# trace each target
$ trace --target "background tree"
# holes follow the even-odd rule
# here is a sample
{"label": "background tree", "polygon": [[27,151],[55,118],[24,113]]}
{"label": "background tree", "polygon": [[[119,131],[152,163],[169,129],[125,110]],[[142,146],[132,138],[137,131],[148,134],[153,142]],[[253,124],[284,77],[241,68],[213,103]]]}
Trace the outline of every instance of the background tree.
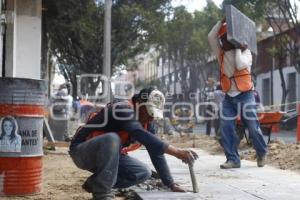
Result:
{"label": "background tree", "polygon": [[[208,61],[211,56],[211,50],[208,43],[207,36],[212,27],[216,24],[217,21],[221,19],[221,10],[212,2],[208,1],[207,6],[201,11],[196,11],[194,14],[194,18],[193,22],[194,26],[194,30],[189,44],[188,51],[187,62],[192,72],[190,82],[191,80],[191,92],[196,92],[197,86],[201,86],[201,79],[202,81],[202,88],[206,87],[206,81],[208,77],[208,74],[204,73],[208,70],[204,70],[207,65]],[[218,70],[218,65],[216,61],[214,65],[217,72]]]}
{"label": "background tree", "polygon": [[289,57],[291,61],[291,65],[293,65],[298,73],[300,73],[300,52],[299,54],[300,40],[299,38],[300,34],[300,28],[298,12],[298,7],[296,1],[288,0],[276,0],[274,1],[268,1],[268,4],[266,6],[266,20],[272,29],[274,37],[274,41],[273,46],[269,51],[271,55],[275,59],[279,73],[281,81],[282,92],[281,105],[281,110],[284,111],[286,107],[285,105],[287,97],[289,92],[286,81],[284,76],[283,69],[287,64],[286,60]]}
{"label": "background tree", "polygon": [[[186,80],[187,74],[187,68],[186,64],[187,54],[188,45],[193,31],[192,23],[192,14],[188,13],[185,7],[181,6],[174,9],[173,18],[167,24],[168,32],[168,36],[172,41],[168,40],[168,50],[170,53],[171,58],[174,69],[174,79],[175,83],[179,81],[181,84],[181,86],[184,93],[187,89],[188,91],[187,78]],[[176,92],[175,87],[173,92],[177,93]],[[176,85],[174,83],[174,88]]]}
{"label": "background tree", "polygon": [[222,4],[222,7],[224,7],[224,5],[232,5],[239,9],[239,10],[251,19],[257,23],[265,23],[265,16],[266,6],[269,0],[224,0]]}
{"label": "background tree", "polygon": [[207,39],[207,35],[212,26],[220,19],[221,11],[214,3],[209,2],[203,11],[197,11],[193,13],[190,13],[182,6],[173,9],[165,22],[159,28],[156,39],[157,47],[163,57],[165,57],[169,65],[168,73],[170,77],[167,79],[171,79],[170,67],[174,67],[173,71],[174,71],[173,75],[175,79],[175,83],[179,81],[182,88],[181,87],[183,93],[195,92],[200,87],[206,87],[201,85],[201,81],[207,79],[204,68],[211,53]]}
{"label": "background tree", "polygon": [[[47,23],[46,29],[49,42],[50,53],[56,58],[64,75],[72,84],[76,89],[77,83],[77,76],[84,73],[91,74],[102,74],[103,52],[103,25],[104,7],[102,1],[88,0],[66,0],[62,1],[50,0],[44,0],[44,6],[46,9],[45,16]],[[128,59],[149,48],[151,42],[151,38],[156,31],[155,26],[164,20],[165,15],[170,6],[169,4],[170,0],[155,0],[151,1],[141,0],[114,0],[112,10],[112,63],[113,67],[119,66],[126,63]],[[88,84],[90,87],[90,92],[94,91],[99,84],[100,79],[90,79]],[[76,90],[74,90],[74,97],[76,94]]]}

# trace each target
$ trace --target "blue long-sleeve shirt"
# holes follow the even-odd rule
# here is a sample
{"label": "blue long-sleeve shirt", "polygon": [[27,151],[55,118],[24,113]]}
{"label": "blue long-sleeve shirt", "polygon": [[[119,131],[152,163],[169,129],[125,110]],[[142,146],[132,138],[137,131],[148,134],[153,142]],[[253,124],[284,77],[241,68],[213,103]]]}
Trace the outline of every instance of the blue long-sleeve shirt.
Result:
{"label": "blue long-sleeve shirt", "polygon": [[[152,163],[156,170],[159,176],[164,184],[169,187],[174,183],[174,181],[169,168],[164,154],[162,155],[160,155],[148,152],[151,159]],[[151,134],[155,134],[157,133],[157,129],[156,125],[152,122],[153,123],[149,123],[148,128],[149,132],[153,133]]]}
{"label": "blue long-sleeve shirt", "polygon": [[90,121],[77,132],[71,142],[70,149],[87,140],[88,136],[94,131],[109,132],[115,132],[126,131],[129,135],[129,139],[128,143],[122,145],[127,147],[131,142],[136,141],[140,143],[145,146],[150,156],[152,162],[162,181],[165,185],[170,186],[174,182],[165,158],[163,154],[168,146],[168,144],[162,141],[154,135],[155,131],[151,129],[152,124],[150,124],[149,129],[145,130],[141,123],[138,121],[136,112],[128,102],[117,102],[108,105],[94,116]]}

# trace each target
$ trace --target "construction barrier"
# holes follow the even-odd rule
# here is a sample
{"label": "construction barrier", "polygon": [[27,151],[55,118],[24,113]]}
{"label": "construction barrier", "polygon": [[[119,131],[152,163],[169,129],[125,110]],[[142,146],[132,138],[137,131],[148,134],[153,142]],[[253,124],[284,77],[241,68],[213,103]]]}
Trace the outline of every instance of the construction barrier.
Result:
{"label": "construction barrier", "polygon": [[42,172],[43,140],[43,123],[45,112],[45,105],[47,98],[47,85],[45,81],[41,80],[14,78],[0,78],[0,135],[0,196],[23,195],[37,193],[41,191],[42,187]]}

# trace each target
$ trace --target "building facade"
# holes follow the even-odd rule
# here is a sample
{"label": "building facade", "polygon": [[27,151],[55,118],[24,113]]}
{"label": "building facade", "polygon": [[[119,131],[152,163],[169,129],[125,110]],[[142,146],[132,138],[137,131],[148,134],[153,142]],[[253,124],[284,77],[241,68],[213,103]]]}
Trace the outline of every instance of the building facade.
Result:
{"label": "building facade", "polygon": [[7,77],[30,78],[41,79],[41,55],[42,49],[41,45],[42,33],[42,0],[1,0],[1,23],[0,50],[1,54],[0,71],[0,77]]}
{"label": "building facade", "polygon": [[[279,110],[281,106],[283,93],[282,83],[284,82],[286,86],[287,93],[285,110],[295,109],[298,101],[300,100],[300,75],[295,66],[299,62],[300,56],[300,48],[294,55],[289,51],[293,51],[295,49],[291,49],[289,45],[295,41],[299,41],[297,46],[300,47],[300,36],[296,34],[294,29],[291,29],[279,34],[267,38],[258,42],[258,53],[256,65],[254,69],[254,73],[256,74],[256,89],[261,96],[261,100],[264,106],[268,106],[272,109]],[[286,44],[286,48],[279,49],[275,42],[278,42],[278,37],[283,37],[287,38],[288,43]],[[282,76],[280,75],[280,69],[282,69]]]}

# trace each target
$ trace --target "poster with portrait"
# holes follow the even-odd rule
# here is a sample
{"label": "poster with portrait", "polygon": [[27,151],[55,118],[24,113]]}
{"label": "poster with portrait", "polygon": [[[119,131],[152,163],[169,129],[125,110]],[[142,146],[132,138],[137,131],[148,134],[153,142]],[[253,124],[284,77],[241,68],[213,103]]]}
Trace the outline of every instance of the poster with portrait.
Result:
{"label": "poster with portrait", "polygon": [[21,152],[21,143],[22,139],[20,135],[18,133],[18,124],[15,118],[13,117],[8,116],[0,118],[0,127],[1,125],[0,134],[0,152]]}

